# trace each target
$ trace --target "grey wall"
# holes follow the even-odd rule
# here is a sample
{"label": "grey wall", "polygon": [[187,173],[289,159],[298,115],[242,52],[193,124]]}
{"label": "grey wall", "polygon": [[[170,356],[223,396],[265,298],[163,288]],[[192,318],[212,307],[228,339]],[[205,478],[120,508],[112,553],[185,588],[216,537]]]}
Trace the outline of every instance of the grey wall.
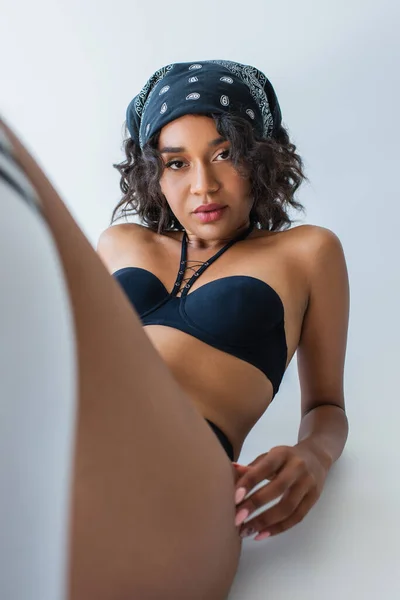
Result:
{"label": "grey wall", "polygon": [[[303,186],[298,197],[307,207],[307,216],[301,220],[330,228],[341,238],[347,258],[351,288],[351,315],[345,381],[347,406],[351,429],[345,454],[333,469],[322,498],[302,524],[279,537],[259,543],[246,542],[231,600],[264,598],[371,599],[385,590],[393,599],[400,590],[396,570],[400,557],[398,546],[400,487],[397,481],[400,463],[396,441],[400,415],[398,386],[400,281],[398,272],[400,208],[397,181],[399,166],[399,4],[394,0],[376,2],[352,0],[289,2],[209,2],[198,3],[61,1],[39,0],[33,4],[25,0],[6,5],[0,25],[0,46],[2,82],[1,110],[35,153],[93,245],[108,224],[112,209],[119,199],[118,175],[111,165],[121,159],[122,124],[128,102],[155,69],[173,61],[224,58],[257,65],[272,80],[280,100],[284,122],[303,157],[311,184]],[[296,365],[293,360],[277,398],[248,437],[239,462],[246,463],[275,445],[295,443],[299,418],[299,392]]]}

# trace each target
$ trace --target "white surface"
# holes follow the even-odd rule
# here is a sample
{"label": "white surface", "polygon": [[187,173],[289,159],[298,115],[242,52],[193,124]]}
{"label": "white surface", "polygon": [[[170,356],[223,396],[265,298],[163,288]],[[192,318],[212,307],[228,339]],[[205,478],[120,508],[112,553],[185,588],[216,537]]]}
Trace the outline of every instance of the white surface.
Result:
{"label": "white surface", "polygon": [[[399,330],[398,308],[400,300],[398,223],[400,211],[396,177],[399,163],[399,3],[395,0],[376,2],[356,0],[284,2],[272,3],[259,0],[252,3],[225,2],[197,4],[116,2],[38,0],[33,4],[25,0],[6,4],[0,25],[0,54],[2,58],[2,110],[49,173],[84,231],[94,246],[101,231],[108,226],[112,209],[119,200],[118,173],[110,166],[123,158],[120,148],[126,106],[154,70],[170,62],[223,57],[256,65],[270,77],[280,100],[284,122],[305,161],[311,184],[303,186],[298,197],[307,206],[306,222],[327,226],[338,234],[346,251],[351,286],[351,314],[345,382],[350,435],[344,454],[331,473],[321,499],[301,525],[273,539],[260,542],[245,541],[241,565],[229,600],[269,598],[323,600],[375,599],[378,594],[392,599],[400,595],[400,583],[396,569],[400,563],[398,507],[400,503],[398,428],[400,413],[398,396]],[[299,393],[296,366],[293,361],[277,398],[248,437],[239,462],[246,463],[276,444],[295,443],[299,421]]]}
{"label": "white surface", "polygon": [[22,199],[0,180],[0,286],[0,591],[0,600],[64,600],[65,594],[70,479],[75,415],[76,381],[76,350],[70,305],[63,273],[54,242],[44,222]]}

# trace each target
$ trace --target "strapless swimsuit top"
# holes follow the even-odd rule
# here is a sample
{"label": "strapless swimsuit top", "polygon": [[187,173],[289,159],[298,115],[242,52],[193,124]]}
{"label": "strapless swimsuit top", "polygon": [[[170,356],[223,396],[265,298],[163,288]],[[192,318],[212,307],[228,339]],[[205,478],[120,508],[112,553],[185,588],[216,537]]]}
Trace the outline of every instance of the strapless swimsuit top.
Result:
{"label": "strapless swimsuit top", "polygon": [[[114,278],[119,282],[138,314],[143,325],[162,325],[174,328],[193,336],[209,345],[249,363],[264,373],[272,384],[274,397],[278,390],[286,367],[287,351],[284,323],[284,306],[277,292],[265,282],[252,276],[238,275],[223,277],[205,284],[189,294],[190,289],[206,269],[235,243],[247,237],[255,225],[251,224],[249,228],[234,238],[199,268],[188,278],[183,278],[187,268],[187,237],[184,231],[181,247],[181,258],[176,281],[170,293],[161,281],[151,272],[143,268],[130,266],[119,269],[113,273]],[[183,285],[181,295],[177,296]]]}

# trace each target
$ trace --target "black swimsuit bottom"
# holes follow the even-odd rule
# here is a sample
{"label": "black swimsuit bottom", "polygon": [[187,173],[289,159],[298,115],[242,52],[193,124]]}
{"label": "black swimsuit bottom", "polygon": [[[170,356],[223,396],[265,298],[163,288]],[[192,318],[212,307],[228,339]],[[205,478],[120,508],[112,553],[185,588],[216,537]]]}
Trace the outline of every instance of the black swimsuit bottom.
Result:
{"label": "black swimsuit bottom", "polygon": [[209,424],[218,438],[221,444],[222,445],[231,461],[233,461],[234,455],[233,451],[233,447],[227,436],[223,433],[221,429],[217,427],[214,423],[207,419],[205,419]]}

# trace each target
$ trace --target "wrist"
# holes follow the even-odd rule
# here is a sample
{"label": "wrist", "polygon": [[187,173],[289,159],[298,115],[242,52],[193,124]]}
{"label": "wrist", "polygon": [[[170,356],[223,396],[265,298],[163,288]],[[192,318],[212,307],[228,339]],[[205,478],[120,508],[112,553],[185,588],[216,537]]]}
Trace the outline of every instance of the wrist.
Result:
{"label": "wrist", "polygon": [[330,469],[333,463],[333,458],[327,450],[321,446],[321,443],[319,443],[311,437],[310,437],[300,441],[296,444],[296,447],[303,451],[310,453],[314,456],[327,471]]}

